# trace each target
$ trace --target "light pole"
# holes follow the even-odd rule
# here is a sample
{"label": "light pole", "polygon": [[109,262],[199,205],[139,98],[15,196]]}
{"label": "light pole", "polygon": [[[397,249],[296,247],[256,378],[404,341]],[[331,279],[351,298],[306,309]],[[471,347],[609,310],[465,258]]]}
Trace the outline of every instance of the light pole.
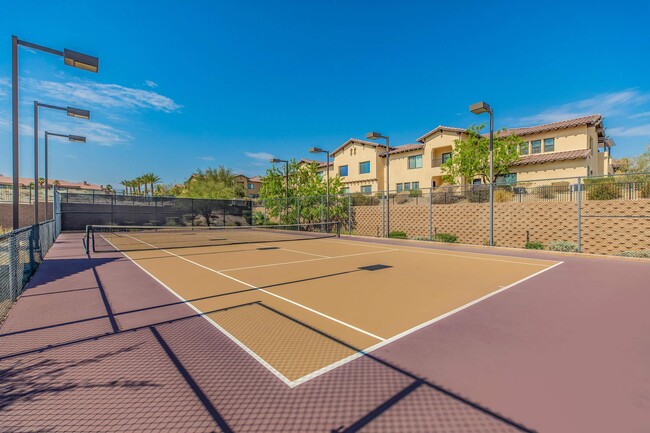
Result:
{"label": "light pole", "polygon": [[310,149],[310,153],[325,153],[327,156],[326,179],[327,179],[326,184],[327,188],[326,197],[326,222],[329,223],[330,221],[330,178],[329,174],[330,166],[330,155],[329,151],[319,148],[315,147]]}
{"label": "light pole", "polygon": [[[37,101],[34,101],[34,194],[36,198],[34,204],[34,224],[39,224],[39,196],[38,192],[39,188],[38,176],[39,166],[38,162],[39,148],[38,144],[39,138],[38,119],[39,121],[39,109],[40,107],[63,111],[66,111],[68,116],[89,120],[90,118],[90,111],[71,107],[62,107],[41,103]],[[47,208],[48,200],[47,196],[48,192],[47,175],[47,164],[46,166],[45,189],[46,220],[47,218]]]}
{"label": "light pole", "polygon": [[371,140],[375,140],[380,138],[384,138],[386,142],[386,192],[387,196],[386,215],[386,230],[385,237],[389,237],[390,233],[390,182],[389,177],[390,155],[389,137],[381,135],[379,132],[370,132],[366,134],[366,138]]}
{"label": "light pole", "polygon": [[44,155],[45,159],[44,164],[45,191],[45,205],[46,221],[48,218],[48,160],[49,160],[48,153],[48,142],[49,136],[58,137],[68,138],[70,142],[75,142],[86,143],[86,137],[74,135],[67,135],[54,133],[45,131],[45,142]]}
{"label": "light pole", "polygon": [[289,204],[288,206],[289,200],[288,202],[289,192],[289,161],[276,158],[273,158],[269,161],[272,163],[280,163],[284,162],[285,164],[285,217],[288,223],[288,218],[289,212],[288,213]]}
{"label": "light pole", "polygon": [[[20,225],[19,216],[19,197],[20,193],[19,184],[19,127],[18,104],[18,47],[23,46],[55,55],[64,57],[64,64],[93,72],[98,72],[99,60],[98,58],[70,50],[66,49],[62,51],[56,50],[50,48],[25,41],[19,40],[17,36],[12,36],[12,130],[13,152],[13,228],[18,229]],[[37,184],[37,178],[34,183]]]}
{"label": "light pole", "polygon": [[493,200],[493,186],[494,182],[493,175],[493,169],[494,165],[493,158],[494,154],[493,147],[493,111],[489,104],[482,101],[477,103],[470,105],[470,110],[472,113],[477,115],[485,113],[489,113],[490,124],[489,127],[490,131],[489,142],[489,165],[490,163],[489,195],[489,245],[494,246],[493,231],[493,215],[494,211]]}

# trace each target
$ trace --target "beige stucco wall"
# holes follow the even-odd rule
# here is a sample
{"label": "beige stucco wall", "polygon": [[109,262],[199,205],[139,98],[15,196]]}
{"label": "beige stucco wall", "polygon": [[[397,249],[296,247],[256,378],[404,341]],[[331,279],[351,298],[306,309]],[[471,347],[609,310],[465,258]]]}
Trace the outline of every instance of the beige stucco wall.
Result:
{"label": "beige stucco wall", "polygon": [[[377,147],[354,142],[348,145],[333,155],[333,170],[330,174],[335,175],[339,173],[339,167],[348,165],[348,176],[342,176],[341,179],[345,187],[348,187],[351,193],[360,192],[361,186],[370,185],[373,192],[377,191],[380,184],[382,184],[384,176],[383,171],[384,171],[383,160],[378,156],[379,154]],[[359,169],[359,164],[366,161],[370,161],[370,172],[366,174],[360,174]]]}

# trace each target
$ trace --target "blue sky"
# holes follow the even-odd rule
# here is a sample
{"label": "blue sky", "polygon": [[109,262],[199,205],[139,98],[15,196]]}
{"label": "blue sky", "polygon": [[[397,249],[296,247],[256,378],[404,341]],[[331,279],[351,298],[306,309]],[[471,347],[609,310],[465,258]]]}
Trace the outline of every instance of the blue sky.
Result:
{"label": "blue sky", "polygon": [[92,121],[73,120],[53,110],[41,110],[42,131],[88,135],[86,146],[61,140],[51,142],[51,177],[115,185],[149,170],[158,173],[165,183],[181,182],[196,169],[222,164],[247,175],[263,174],[271,155],[282,158],[309,157],[308,147],[335,148],[350,137],[361,138],[372,129],[391,136],[391,144],[407,144],[439,124],[462,127],[484,120],[467,112],[469,104],[484,99],[494,107],[497,128],[538,124],[593,113],[604,114],[608,133],[617,141],[614,157],[637,155],[650,140],[650,2],[457,2],[307,1],[185,1],[149,2],[29,1],[4,3],[0,23],[0,137],[0,174],[11,175],[10,37],[13,33],[21,39],[59,49],[67,48],[101,57],[99,75],[64,66],[61,58],[20,48],[21,177],[33,176],[32,100],[91,109]]}

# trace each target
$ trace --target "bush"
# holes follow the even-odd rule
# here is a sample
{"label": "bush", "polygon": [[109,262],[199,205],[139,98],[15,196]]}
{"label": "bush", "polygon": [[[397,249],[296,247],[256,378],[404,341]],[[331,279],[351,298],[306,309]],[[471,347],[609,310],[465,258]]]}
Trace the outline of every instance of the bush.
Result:
{"label": "bush", "polygon": [[645,182],[641,183],[637,183],[636,187],[639,192],[640,197],[645,198],[650,198],[650,182]]}
{"label": "bush", "polygon": [[611,200],[621,198],[621,189],[613,177],[604,177],[606,178],[586,179],[584,181],[587,192],[587,198],[590,200]]}
{"label": "bush", "polygon": [[410,194],[408,193],[398,193],[395,200],[396,204],[404,204],[408,202],[409,200]]}
{"label": "bush", "polygon": [[553,251],[570,252],[577,252],[577,246],[578,245],[573,242],[567,241],[554,241],[549,244],[549,250]]}
{"label": "bush", "polygon": [[457,241],[457,236],[453,234],[449,233],[436,233],[433,238],[434,241],[439,242],[452,243],[456,243]]}
{"label": "bush", "polygon": [[375,204],[373,198],[373,196],[360,193],[353,193],[351,196],[351,204],[354,206],[364,206],[371,205]]}
{"label": "bush", "polygon": [[419,236],[415,236],[411,238],[412,240],[425,241],[430,241],[430,239],[429,237]]}
{"label": "bush", "polygon": [[643,250],[639,251],[626,251],[619,254],[619,256],[626,257],[646,258],[650,258],[650,250]]}
{"label": "bush", "polygon": [[418,189],[414,189],[416,190],[410,190],[409,195],[411,197],[422,197],[422,191]]}
{"label": "bush", "polygon": [[525,249],[539,250],[543,250],[545,248],[544,247],[543,243],[534,241],[530,241],[525,243]]}
{"label": "bush", "polygon": [[514,196],[513,192],[506,190],[502,189],[498,189],[494,191],[494,202],[499,203],[513,202],[512,201]]}
{"label": "bush", "polygon": [[542,186],[536,188],[536,192],[539,198],[544,199],[553,199],[556,197],[556,193],[554,187],[552,186]]}
{"label": "bush", "polygon": [[408,239],[406,232],[402,231],[391,231],[389,234],[389,238],[404,239]]}

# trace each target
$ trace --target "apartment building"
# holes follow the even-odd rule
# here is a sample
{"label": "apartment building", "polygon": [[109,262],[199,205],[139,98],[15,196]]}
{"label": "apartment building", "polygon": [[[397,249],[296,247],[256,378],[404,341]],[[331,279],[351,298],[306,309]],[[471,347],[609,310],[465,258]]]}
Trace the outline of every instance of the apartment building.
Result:
{"label": "apartment building", "polygon": [[[608,175],[613,173],[611,150],[614,143],[606,138],[602,115],[597,114],[588,116],[535,126],[509,129],[499,133],[507,135],[514,134],[525,140],[519,148],[520,157],[509,169],[510,173],[498,180],[510,183],[553,178]],[[456,139],[467,139],[467,130],[462,128],[439,126],[420,137],[413,143],[390,148],[390,189],[400,191],[441,186],[444,182],[442,166],[452,156]],[[347,192],[358,192],[369,193],[385,189],[386,147],[378,143],[351,138],[331,153],[330,175],[340,175]],[[457,183],[480,183],[480,179],[457,179]],[[324,172],[326,164],[321,162],[318,169]]]}

